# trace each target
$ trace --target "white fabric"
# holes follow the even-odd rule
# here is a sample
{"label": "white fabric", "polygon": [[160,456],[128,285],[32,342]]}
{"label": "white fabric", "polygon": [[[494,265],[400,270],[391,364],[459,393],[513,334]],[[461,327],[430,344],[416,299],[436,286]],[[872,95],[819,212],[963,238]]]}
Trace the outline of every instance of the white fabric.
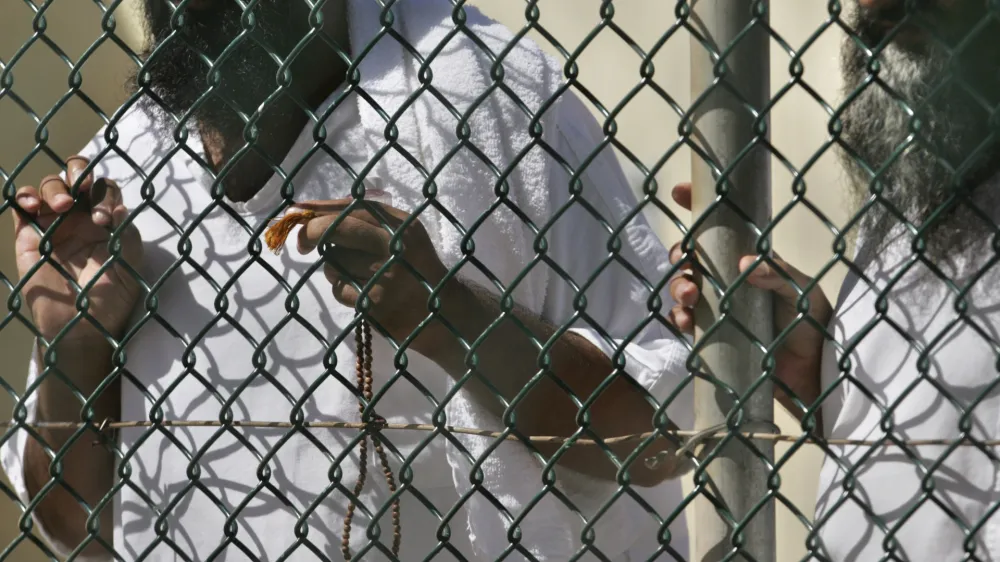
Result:
{"label": "white fabric", "polygon": [[[305,419],[356,421],[358,405],[343,384],[353,385],[353,336],[336,347],[336,376],[330,376],[322,358],[354,314],[334,301],[324,278],[318,273],[302,279],[318,256],[291,252],[248,259],[258,242],[210,197],[211,178],[189,154],[202,154],[193,130],[182,149],[144,115],[133,111],[116,126],[117,144],[108,151],[104,131],[81,153],[101,159],[96,174],[118,180],[145,243],[144,280],[158,287],[156,308],[135,312],[142,327],[128,344],[128,378],[122,386],[123,419],[218,419],[224,402],[236,420],[289,420],[297,402]],[[155,431],[128,429],[119,434],[131,475],[117,497],[116,547],[127,561],[151,552],[151,560],[205,559],[223,551],[226,561],[273,560],[291,551],[293,560],[336,559],[346,498],[336,490],[327,495],[333,460],[354,437],[353,432],[312,430],[310,436],[279,429],[172,428]],[[531,506],[521,525],[523,548],[538,560],[566,560],[580,550],[581,519],[552,494],[530,505],[542,487],[540,465],[517,443],[504,443],[482,465],[485,481],[448,521],[455,558],[445,548],[434,559],[494,560],[508,547],[507,522],[481,491],[488,491],[516,516]],[[569,200],[569,173],[537,145],[518,162],[519,152],[530,144],[529,117],[499,89],[470,118],[471,142],[501,170],[519,162],[509,178],[509,200],[541,227]],[[439,523],[422,501],[446,515],[471,487],[471,464],[453,442],[421,432],[385,431],[385,435],[410,464],[413,492],[403,495],[403,560],[421,560],[436,548]],[[425,179],[399,152],[406,149],[428,171],[434,170],[457,142],[457,119],[426,92],[398,119],[399,141],[370,172],[392,196],[394,206],[410,210],[422,202]],[[578,320],[572,328],[610,354],[647,315],[648,290],[624,267],[613,262],[587,290],[587,314],[600,329]],[[357,173],[386,143],[386,123],[362,96],[340,90],[318,112],[338,103],[326,124],[327,146]],[[548,231],[549,257],[581,285],[603,264],[609,233],[578,203]],[[466,148],[436,174],[437,200],[467,229],[494,203],[496,175]],[[662,401],[684,378],[685,346],[653,322],[626,345],[627,371]],[[534,258],[533,233],[503,205],[475,232],[475,257],[506,285]],[[410,351],[405,375],[385,392],[376,409],[392,423],[431,423],[435,406],[414,385],[419,384],[441,401],[455,381],[430,361]],[[419,86],[419,63],[386,36],[361,64],[361,88],[390,116]],[[462,112],[490,87],[490,60],[460,33],[432,64],[433,86]],[[653,519],[632,499],[622,495],[597,523],[595,547],[611,560],[647,559],[656,547]],[[600,129],[577,97],[567,92],[547,110],[542,139],[575,170],[603,140]],[[559,65],[525,39],[504,58],[505,82],[532,111],[559,88]],[[636,203],[611,150],[606,148],[582,173],[583,198],[614,227]],[[411,0],[397,4],[395,26],[425,57],[453,27],[450,1]],[[575,292],[550,268],[540,263],[514,291],[519,303],[558,324],[570,319]],[[352,179],[340,164],[320,149],[292,179],[296,200],[348,197]],[[668,268],[667,253],[641,215],[624,230],[622,257],[655,284]],[[588,519],[614,492],[616,487],[559,470],[560,487]],[[459,231],[440,213],[430,208],[420,216],[446,266],[461,259]],[[280,202],[281,178],[275,176],[248,202],[227,204],[254,229]],[[501,425],[461,391],[447,405],[448,424],[501,430]],[[351,42],[356,51],[379,31],[377,3],[354,0],[351,4]],[[17,492],[25,499],[22,459],[27,434],[21,430],[2,447],[2,464]],[[499,54],[512,37],[509,31],[467,7],[468,28]],[[391,346],[376,336],[373,369],[377,389],[396,374]],[[679,481],[642,492],[664,517],[683,499]],[[383,505],[388,495],[376,463],[369,458],[369,479],[362,498],[367,506]],[[308,126],[281,164],[287,172],[314,147],[313,126]],[[690,397],[680,396],[669,412],[680,427],[691,427]],[[340,486],[353,487],[359,460],[354,452],[341,463]],[[353,549],[364,548],[369,520],[360,510],[354,517]],[[476,459],[487,451],[490,440],[464,436],[456,440]],[[682,517],[671,526],[673,548],[686,557],[687,535]],[[462,277],[489,286],[483,274],[466,264]],[[379,521],[386,547],[391,529],[388,514]],[[226,518],[236,513],[237,532],[227,536]],[[308,525],[308,536],[296,538],[299,518]],[[297,302],[288,300],[288,288],[299,286]],[[154,528],[163,510],[166,530]],[[364,560],[384,559],[373,549]],[[25,403],[34,416],[34,396]]]}
{"label": "white fabric", "polygon": [[[970,437],[980,440],[997,439],[1000,427],[1000,399],[996,386],[1000,327],[998,282],[1000,271],[988,262],[995,256],[988,239],[963,249],[970,258],[939,265],[948,278],[941,278],[920,262],[910,267],[912,236],[897,236],[886,253],[858,256],[865,275],[849,275],[842,289],[830,331],[835,340],[826,346],[822,372],[823,388],[837,387],[824,404],[823,412],[826,436],[837,439],[883,440],[956,439],[962,435],[960,427],[967,416]],[[989,511],[1000,499],[996,447],[986,453],[975,447],[920,446],[905,451],[889,442],[887,447],[831,446],[834,456],[827,456],[821,470],[816,520],[822,544],[818,557],[838,561],[875,560],[939,561],[960,559],[968,547],[976,549],[967,559],[984,561],[1000,559],[1000,520]],[[880,318],[877,298],[886,290],[886,315]],[[967,300],[969,314],[963,318],[956,311],[962,297]],[[957,293],[971,283],[973,288],[963,297]],[[883,418],[892,423],[891,433],[886,433]],[[976,271],[985,266],[986,274],[976,279]]]}

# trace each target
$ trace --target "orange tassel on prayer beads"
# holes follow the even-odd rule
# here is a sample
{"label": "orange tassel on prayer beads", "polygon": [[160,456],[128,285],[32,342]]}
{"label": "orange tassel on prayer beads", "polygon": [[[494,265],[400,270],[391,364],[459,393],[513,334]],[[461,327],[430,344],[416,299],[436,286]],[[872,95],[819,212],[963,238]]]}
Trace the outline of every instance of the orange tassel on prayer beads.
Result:
{"label": "orange tassel on prayer beads", "polygon": [[273,223],[264,233],[264,240],[269,249],[276,254],[280,254],[292,229],[297,225],[301,225],[306,223],[317,216],[315,212],[306,210],[297,212],[288,213]]}

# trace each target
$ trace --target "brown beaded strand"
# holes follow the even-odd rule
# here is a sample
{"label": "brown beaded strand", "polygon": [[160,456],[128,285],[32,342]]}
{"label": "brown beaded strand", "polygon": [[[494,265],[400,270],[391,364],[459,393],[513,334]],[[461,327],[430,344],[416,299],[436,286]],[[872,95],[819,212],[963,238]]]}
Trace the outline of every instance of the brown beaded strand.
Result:
{"label": "brown beaded strand", "polygon": [[[353,492],[354,497],[360,497],[366,479],[368,454],[367,445],[367,435],[363,433],[359,448],[359,471]],[[356,358],[356,370],[359,392],[365,396],[364,358],[363,352],[365,348],[362,336],[362,330],[360,324],[355,331],[355,337],[357,353]],[[353,517],[356,507],[353,500],[348,503],[344,519],[342,544],[341,550],[345,559],[349,561],[351,557],[349,542]],[[359,401],[359,413],[363,413],[364,407],[363,402]]]}
{"label": "brown beaded strand", "polygon": [[[365,402],[370,402],[373,396],[373,378],[371,368],[373,359],[372,348],[372,335],[370,326],[367,320],[362,319],[355,331],[356,346],[358,351],[356,367],[358,386],[365,401],[359,400],[359,413],[363,414]],[[394,494],[396,490],[395,479],[386,454],[377,433],[372,435],[372,441],[386,480],[390,494]],[[356,507],[352,499],[348,505],[345,516],[341,551],[346,561],[351,561],[350,538],[353,515]],[[393,529],[393,540],[391,552],[397,559],[401,542],[401,521],[400,504],[398,497],[393,503],[391,513]],[[367,433],[362,438],[360,450],[360,468],[353,495],[358,498],[364,486],[367,470]]]}
{"label": "brown beaded strand", "polygon": [[[370,402],[373,396],[373,377],[371,369],[373,360],[371,328],[367,320],[362,318],[355,330],[355,338],[357,351],[356,372],[358,388],[363,400],[359,400],[359,413],[363,416],[365,402]],[[279,254],[293,226],[307,222],[317,215],[310,211],[295,213],[289,213],[274,222],[264,234],[265,243],[275,254]],[[368,459],[367,430],[363,430],[362,438],[359,449],[359,471],[353,493],[354,497],[360,497],[366,480]],[[371,436],[391,495],[397,490],[393,473],[377,432]],[[346,561],[351,560],[350,539],[353,517],[356,510],[356,503],[351,499],[345,512],[341,550]],[[393,529],[392,555],[398,559],[401,541],[401,522],[400,503],[398,497],[393,503],[391,513]]]}

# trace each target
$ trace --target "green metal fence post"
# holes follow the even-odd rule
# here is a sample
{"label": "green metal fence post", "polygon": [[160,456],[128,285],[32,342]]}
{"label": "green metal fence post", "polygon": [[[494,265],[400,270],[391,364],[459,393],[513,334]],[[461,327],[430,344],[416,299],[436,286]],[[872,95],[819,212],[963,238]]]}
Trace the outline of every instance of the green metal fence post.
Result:
{"label": "green metal fence post", "polygon": [[[760,344],[771,341],[771,296],[739,282],[738,262],[741,256],[758,253],[758,235],[770,220],[770,154],[766,145],[768,120],[759,113],[769,101],[769,37],[766,31],[768,3],[761,0],[697,0],[693,1],[691,64],[692,116],[694,120],[692,168],[693,193],[692,202],[698,260],[715,283],[702,282],[705,298],[697,313],[696,337],[706,377],[695,384],[696,427],[704,428],[728,421],[732,430],[744,429],[749,422],[771,422],[774,413],[771,383],[761,381],[763,352]],[[706,471],[696,474],[696,481],[708,478],[694,508],[695,534],[693,560],[706,561],[744,559],[768,562],[775,560],[774,505],[766,493],[774,445],[740,440],[731,433],[723,440],[709,444]]]}

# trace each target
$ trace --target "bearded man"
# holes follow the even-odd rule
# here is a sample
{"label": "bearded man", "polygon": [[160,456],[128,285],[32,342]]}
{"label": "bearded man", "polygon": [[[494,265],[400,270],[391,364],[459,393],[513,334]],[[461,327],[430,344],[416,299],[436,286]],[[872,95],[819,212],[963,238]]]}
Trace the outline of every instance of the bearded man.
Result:
{"label": "bearded man", "polygon": [[[754,265],[758,256],[744,256],[739,263],[752,285],[775,292],[775,334],[796,322],[796,327],[776,356],[776,377],[802,402],[796,403],[782,391],[778,398],[801,418],[813,406],[807,425],[822,417],[816,431],[826,438],[871,441],[876,445],[825,446],[813,532],[806,546],[815,557],[826,560],[1000,560],[1000,519],[993,513],[1000,502],[997,449],[983,443],[1000,437],[1000,398],[998,370],[1000,332],[1000,270],[996,265],[1000,150],[994,132],[994,111],[1000,101],[1000,49],[995,8],[983,0],[860,0],[851,8],[850,35],[844,45],[842,62],[847,104],[839,118],[843,126],[839,140],[859,218],[843,229],[858,234],[854,256],[834,309],[818,287],[807,295],[810,319],[801,314],[798,300],[811,279],[779,259]],[[698,290],[690,276],[672,280],[671,292],[679,303],[674,315],[680,328],[690,331]],[[673,192],[677,202],[690,205],[690,185],[680,185]],[[906,445],[913,440],[941,440],[962,445]],[[677,264],[686,256],[675,246],[670,259]]]}
{"label": "bearded man", "polygon": [[[388,7],[370,0],[263,0],[246,7],[232,0],[145,1],[151,44],[133,81],[134,97],[78,156],[67,161],[67,173],[17,190],[16,246],[24,297],[39,332],[26,395],[14,415],[31,422],[88,421],[83,430],[19,428],[3,448],[3,467],[39,529],[59,550],[107,560],[621,560],[649,558],[657,549],[687,555],[683,517],[670,526],[672,540],[660,547],[655,519],[620,486],[653,486],[675,475],[670,465],[650,469],[641,460],[668,446],[658,441],[626,464],[635,443],[566,449],[449,433],[443,425],[598,439],[652,430],[656,405],[683,383],[684,344],[670,332],[651,290],[665,277],[668,254],[642,216],[606,138],[582,101],[564,87],[561,64],[495,22],[447,0],[401,0]],[[263,251],[259,236],[272,218],[293,204],[314,214],[294,235],[296,250],[276,256]],[[359,448],[357,433],[304,426],[305,422],[360,422],[358,393],[373,390],[363,410],[364,419],[440,427],[430,434],[366,425],[379,454]],[[374,328],[371,388],[350,376],[368,343],[350,336],[360,310]],[[151,421],[151,427],[127,427],[110,441],[99,425],[119,419]],[[368,207],[348,207],[368,184],[392,198]],[[681,427],[690,424],[689,400],[679,399],[668,413]],[[220,420],[220,428],[166,425],[165,420]],[[681,486],[671,481],[661,497],[679,503]],[[291,428],[235,425],[240,422],[290,422]],[[395,478],[382,480],[382,451]],[[35,226],[53,230],[44,245]]]}

